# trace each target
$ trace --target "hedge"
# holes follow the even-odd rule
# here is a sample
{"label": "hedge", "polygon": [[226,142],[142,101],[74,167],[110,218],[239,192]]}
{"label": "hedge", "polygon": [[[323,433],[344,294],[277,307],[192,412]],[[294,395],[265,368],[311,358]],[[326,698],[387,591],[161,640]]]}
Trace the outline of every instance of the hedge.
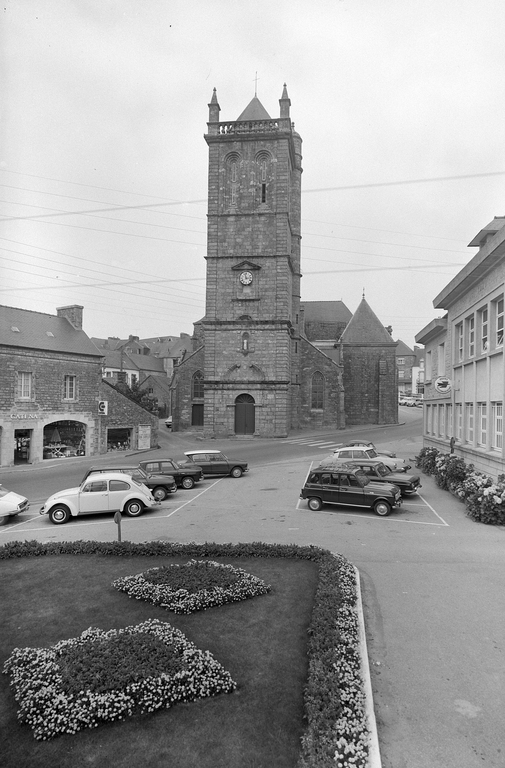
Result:
{"label": "hedge", "polygon": [[467,515],[475,521],[495,525],[505,525],[505,474],[499,474],[497,482],[491,477],[475,469],[474,464],[467,464],[460,458],[452,454],[441,453],[436,447],[424,447],[416,458],[416,466],[422,470],[425,474],[433,476],[438,486],[448,491],[465,503]]}

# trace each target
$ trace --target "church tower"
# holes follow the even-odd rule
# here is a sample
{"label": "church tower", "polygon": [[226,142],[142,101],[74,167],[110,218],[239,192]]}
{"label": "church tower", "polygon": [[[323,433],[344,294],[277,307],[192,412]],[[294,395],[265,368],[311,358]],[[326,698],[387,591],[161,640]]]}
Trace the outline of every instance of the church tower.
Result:
{"label": "church tower", "polygon": [[207,273],[206,280],[206,314],[198,324],[203,348],[203,431],[206,436],[249,436],[284,437],[298,422],[300,364],[299,360],[301,199],[301,139],[290,120],[290,101],[285,85],[280,100],[280,117],[271,118],[256,95],[236,120],[222,122],[215,88],[209,106],[208,133],[204,136],[209,148]]}

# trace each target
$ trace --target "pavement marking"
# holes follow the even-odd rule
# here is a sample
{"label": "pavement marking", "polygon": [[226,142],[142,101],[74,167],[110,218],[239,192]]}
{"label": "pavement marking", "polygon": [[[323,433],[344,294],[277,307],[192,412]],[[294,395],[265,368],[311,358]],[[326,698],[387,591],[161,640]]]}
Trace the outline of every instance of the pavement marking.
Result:
{"label": "pavement marking", "polygon": [[[224,478],[219,478],[197,494],[178,506],[167,515],[146,516],[142,515],[141,516],[143,522],[153,521],[170,517],[176,512],[182,509],[188,504],[195,500],[219,483]],[[88,515],[79,518],[79,516],[71,518],[72,526],[72,530],[78,527],[88,527],[94,525],[110,525],[111,521],[110,516],[103,520],[92,520],[88,522],[79,522]],[[8,534],[16,528],[30,522],[38,517],[47,518],[47,515],[34,515],[27,519],[10,526],[0,527],[0,534]],[[52,525],[49,529],[47,525],[43,527],[31,528],[30,531],[45,531],[52,530]],[[122,518],[122,522],[134,522],[140,518],[132,518],[126,516]]]}
{"label": "pavement marking", "polygon": [[[423,503],[406,501],[403,498],[401,507],[396,511],[401,514],[402,507],[407,506],[405,505],[423,507],[427,506],[436,516],[442,522],[436,523],[423,521],[407,520],[397,517],[372,515],[347,512],[345,508],[336,504],[330,506],[335,507],[337,511],[344,515],[376,520],[380,519],[387,520],[391,522],[396,522],[443,527],[450,527],[448,523],[442,518],[418,491],[417,496],[422,499]],[[301,512],[305,511],[315,513],[307,507],[300,506],[303,500],[299,498],[296,505],[295,510]],[[324,514],[332,514],[332,509],[322,509],[317,512]],[[308,476],[315,462],[311,461],[307,475]]]}

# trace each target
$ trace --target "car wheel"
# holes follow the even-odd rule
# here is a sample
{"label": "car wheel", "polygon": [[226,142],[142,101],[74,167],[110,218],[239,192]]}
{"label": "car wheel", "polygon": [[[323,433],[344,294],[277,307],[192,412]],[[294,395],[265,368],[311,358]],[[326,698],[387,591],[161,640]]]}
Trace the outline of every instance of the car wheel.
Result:
{"label": "car wheel", "polygon": [[136,499],[130,499],[125,505],[123,510],[125,514],[131,517],[137,517],[141,515],[143,511],[143,506],[142,502]]}
{"label": "car wheel", "polygon": [[239,478],[242,476],[243,472],[243,470],[239,467],[234,467],[231,471],[231,476],[235,478]]}
{"label": "car wheel", "polygon": [[313,511],[317,511],[321,509],[322,507],[322,502],[320,498],[316,497],[310,497],[308,500],[308,507]]}
{"label": "car wheel", "polygon": [[186,489],[190,489],[194,487],[195,483],[194,479],[190,476],[187,476],[182,479],[182,487]]}
{"label": "car wheel", "polygon": [[380,500],[375,502],[374,506],[374,510],[377,515],[382,516],[388,516],[391,511],[391,507],[388,502]]}
{"label": "car wheel", "polygon": [[157,502],[164,501],[162,500],[166,499],[168,494],[165,488],[161,486],[159,486],[154,488],[151,492],[154,498]]}
{"label": "car wheel", "polygon": [[49,518],[52,523],[57,525],[66,523],[70,518],[70,511],[68,507],[64,505],[58,505],[51,508],[49,512]]}

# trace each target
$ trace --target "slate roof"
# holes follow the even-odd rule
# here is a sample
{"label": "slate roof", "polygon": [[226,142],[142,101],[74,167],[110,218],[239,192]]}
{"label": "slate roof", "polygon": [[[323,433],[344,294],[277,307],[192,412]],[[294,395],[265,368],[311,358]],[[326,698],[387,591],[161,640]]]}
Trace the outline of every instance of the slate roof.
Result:
{"label": "slate roof", "polygon": [[101,358],[103,354],[97,348],[83,330],[76,329],[67,318],[18,308],[0,305],[0,345],[75,354],[79,354]]}
{"label": "slate roof", "polygon": [[303,309],[305,322],[343,322],[348,323],[352,316],[352,313],[342,301],[303,301],[300,305]]}
{"label": "slate roof", "polygon": [[132,370],[165,374],[162,359],[152,356],[123,353],[119,350],[103,350],[103,355],[105,359],[105,368]]}
{"label": "slate roof", "polygon": [[270,116],[257,97],[255,96],[237,119],[237,121],[262,120],[271,120]]}
{"label": "slate roof", "polygon": [[415,356],[416,353],[410,348],[409,348],[407,344],[401,340],[398,340],[395,354],[400,357],[411,356]]}
{"label": "slate roof", "polygon": [[346,344],[389,344],[396,345],[396,343],[370,307],[364,298],[363,298],[354,314],[343,332],[340,341]]}

